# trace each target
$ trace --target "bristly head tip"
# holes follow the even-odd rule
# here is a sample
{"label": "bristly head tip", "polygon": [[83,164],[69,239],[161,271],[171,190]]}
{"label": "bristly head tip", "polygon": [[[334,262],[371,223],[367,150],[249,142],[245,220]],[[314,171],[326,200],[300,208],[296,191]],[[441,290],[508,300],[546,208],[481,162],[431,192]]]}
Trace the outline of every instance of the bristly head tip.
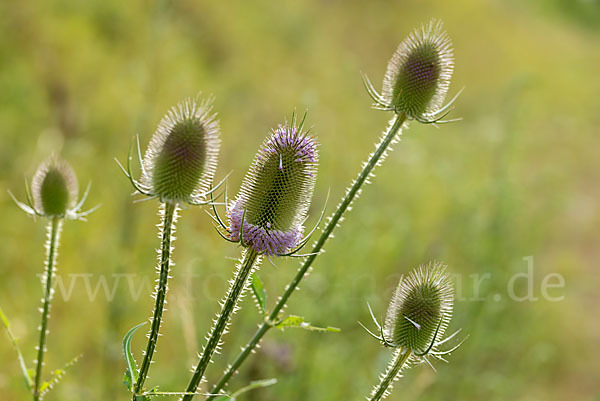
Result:
{"label": "bristly head tip", "polygon": [[446,33],[442,28],[442,22],[438,20],[432,20],[430,23],[411,33],[398,47],[389,63],[383,83],[382,97],[387,105],[398,113],[404,112],[409,118],[420,119],[427,119],[440,109],[447,93],[454,67],[454,59],[451,41]]}
{"label": "bristly head tip", "polygon": [[207,100],[200,103],[195,99],[190,98],[181,102],[167,113],[160,122],[144,156],[144,173],[142,177],[142,182],[152,195],[157,196],[161,201],[180,202],[196,202],[204,198],[210,188],[216,169],[218,153],[220,145],[218,120],[212,112],[211,101]]}
{"label": "bristly head tip", "polygon": [[55,156],[52,156],[41,164],[33,176],[31,188],[33,200],[33,205],[39,214],[49,217],[64,217],[77,201],[78,191],[78,183],[74,172],[70,165],[65,161]]}
{"label": "bristly head tip", "polygon": [[252,165],[246,175],[238,195],[229,208],[229,236],[234,241],[240,241],[260,253],[271,255],[282,255],[294,248],[302,238],[304,221],[311,201],[316,179],[318,160],[318,144],[315,139],[302,130],[302,123],[298,127],[293,119],[292,124],[286,123],[275,129],[259,150]]}
{"label": "bristly head tip", "polygon": [[389,305],[384,328],[384,333],[387,340],[396,347],[404,347],[415,353],[424,353],[431,344],[437,342],[442,336],[450,321],[453,308],[453,286],[445,265],[438,262],[433,262],[428,265],[424,265],[410,272],[408,276],[401,279]]}

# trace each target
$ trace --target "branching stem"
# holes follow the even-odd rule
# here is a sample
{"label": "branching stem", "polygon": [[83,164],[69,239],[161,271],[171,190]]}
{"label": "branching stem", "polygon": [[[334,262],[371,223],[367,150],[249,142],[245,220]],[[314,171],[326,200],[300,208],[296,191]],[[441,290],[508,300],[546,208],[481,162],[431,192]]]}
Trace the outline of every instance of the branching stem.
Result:
{"label": "branching stem", "polygon": [[[340,220],[373,170],[378,164],[400,130],[407,117],[403,113],[397,115],[389,129],[350,188],[334,213],[315,244],[311,252],[286,288],[284,292],[269,315],[259,328],[250,341],[227,369],[221,378],[213,387],[209,393],[216,394],[223,389],[230,379],[247,357],[257,346],[262,338],[273,326],[272,322],[276,321],[288,300],[306,274]],[[215,397],[210,397],[206,400],[214,400]]]}
{"label": "branching stem", "polygon": [[[209,336],[208,340],[204,348],[197,366],[185,393],[195,393],[199,384],[203,377],[206,369],[215,351],[219,345],[220,340],[228,324],[230,316],[234,311],[240,296],[247,284],[248,278],[253,269],[258,258],[259,254],[250,247],[246,251],[235,278],[230,287],[227,295],[223,303],[221,312],[218,317]],[[193,394],[188,394],[183,397],[183,401],[189,401],[193,398]]]}

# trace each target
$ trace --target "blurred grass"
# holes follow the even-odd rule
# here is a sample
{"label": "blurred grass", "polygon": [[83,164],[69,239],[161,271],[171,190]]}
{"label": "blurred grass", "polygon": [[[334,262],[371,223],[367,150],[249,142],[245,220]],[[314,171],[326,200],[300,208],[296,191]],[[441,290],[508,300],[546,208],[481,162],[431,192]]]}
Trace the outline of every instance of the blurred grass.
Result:
{"label": "blurred grass", "polygon": [[[229,188],[234,192],[264,135],[293,111],[306,109],[321,143],[321,165],[313,210],[315,216],[331,188],[331,211],[386,124],[388,116],[370,109],[359,77],[362,70],[378,83],[397,43],[414,28],[433,17],[442,18],[455,46],[456,70],[451,91],[466,87],[455,112],[465,120],[439,129],[413,124],[365,191],[287,310],[314,323],[341,327],[343,333],[326,335],[292,330],[270,333],[258,354],[252,357],[232,383],[234,389],[253,379],[277,376],[278,385],[243,396],[248,400],[362,399],[386,364],[390,353],[366,336],[356,321],[368,322],[367,301],[382,315],[398,276],[433,258],[444,260],[461,279],[464,297],[473,297],[472,274],[491,274],[480,288],[481,301],[457,301],[453,324],[471,337],[435,374],[428,367],[413,368],[397,385],[391,400],[596,400],[600,395],[598,292],[600,170],[598,164],[600,110],[599,48],[600,4],[596,1],[456,1],[284,2],[130,1],[52,1],[38,2],[0,2],[0,174],[0,301],[29,360],[33,359],[41,288],[35,275],[42,272],[44,224],[27,218],[10,202],[6,188],[23,197],[23,176],[30,178],[38,163],[52,152],[60,152],[74,167],[82,184],[93,181],[89,204],[103,203],[87,222],[66,223],[57,267],[67,285],[70,274],[91,274],[92,289],[101,275],[135,274],[135,286],[154,281],[156,202],[132,204],[131,189],[112,159],[124,159],[133,134],[145,144],[165,111],[183,97],[214,93],[223,131],[219,175],[232,171]],[[53,305],[46,373],[83,352],[83,357],[47,400],[126,399],[119,342],[129,328],[150,316],[152,302],[145,288],[135,301],[123,276],[110,303],[102,293],[92,302],[80,276],[68,302],[57,296]],[[230,275],[239,250],[219,239],[202,209],[185,209],[178,228],[168,312],[149,382],[167,390],[183,388]],[[549,290],[552,296],[566,296],[563,302],[516,302],[507,298],[506,286],[513,274],[526,271],[525,256],[534,256],[536,297],[544,275],[555,272],[565,276],[566,288]],[[235,318],[226,348],[210,370],[211,382],[253,332],[259,319],[250,298]],[[0,340],[0,392],[2,400],[27,400],[13,350],[6,338]],[[281,259],[276,270],[266,262],[260,273],[273,301],[296,270],[297,262]],[[134,338],[134,349],[140,354],[144,337]]]}

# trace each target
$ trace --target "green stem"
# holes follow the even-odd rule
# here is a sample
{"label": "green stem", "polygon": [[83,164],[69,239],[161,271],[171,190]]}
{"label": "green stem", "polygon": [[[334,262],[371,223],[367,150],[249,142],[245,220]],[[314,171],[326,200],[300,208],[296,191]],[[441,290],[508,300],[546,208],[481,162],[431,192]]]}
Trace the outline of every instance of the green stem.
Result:
{"label": "green stem", "polygon": [[397,350],[395,355],[386,372],[381,379],[380,383],[374,388],[372,393],[368,400],[371,401],[377,401],[385,397],[392,384],[398,375],[404,365],[411,355],[411,351],[401,348]]}
{"label": "green stem", "polygon": [[56,250],[61,228],[62,220],[57,217],[53,217],[48,226],[48,235],[47,254],[45,276],[45,283],[39,341],[38,345],[35,378],[33,392],[33,397],[34,401],[39,401],[41,394],[40,389],[44,354],[46,350],[46,340],[48,332],[48,323],[50,312],[50,305],[53,293],[52,287],[52,283],[55,272],[56,256]]}
{"label": "green stem", "polygon": [[176,203],[168,202],[163,205],[164,209],[163,216],[159,280],[156,288],[155,297],[155,304],[151,327],[145,354],[139,372],[139,377],[135,385],[133,400],[136,401],[136,395],[142,391],[155,350],[161,324],[165,301],[168,285],[169,271],[171,260],[171,245],[174,222],[176,218]]}
{"label": "green stem", "polygon": [[[237,356],[233,363],[229,366],[223,375],[215,385],[211,389],[210,394],[218,394],[225,386],[239,367],[257,346],[262,338],[272,326],[272,324],[267,324],[265,321],[259,328],[250,341]],[[206,400],[214,400],[216,396],[211,396]]]}
{"label": "green stem", "polygon": [[[224,302],[220,313],[210,335],[191,380],[186,390],[186,393],[195,393],[209,363],[210,363],[212,356],[217,348],[229,321],[231,315],[235,309],[238,301],[246,286],[250,274],[253,270],[255,263],[259,257],[258,253],[251,248],[248,248],[245,254]],[[193,394],[188,394],[183,397],[183,401],[188,401],[193,398]]]}
{"label": "green stem", "polygon": [[[309,269],[340,220],[373,170],[378,164],[397,135],[402,125],[406,120],[406,115],[402,113],[397,115],[389,129],[366,164],[329,220],[325,228],[315,244],[310,254],[287,287],[271,312],[250,341],[242,350],[217,383],[211,390],[211,394],[216,394],[221,391],[240,366],[256,347],[262,338],[278,318],[280,313],[284,308],[288,300],[299,284],[306,275]],[[213,400],[215,397],[210,397],[206,400]]]}

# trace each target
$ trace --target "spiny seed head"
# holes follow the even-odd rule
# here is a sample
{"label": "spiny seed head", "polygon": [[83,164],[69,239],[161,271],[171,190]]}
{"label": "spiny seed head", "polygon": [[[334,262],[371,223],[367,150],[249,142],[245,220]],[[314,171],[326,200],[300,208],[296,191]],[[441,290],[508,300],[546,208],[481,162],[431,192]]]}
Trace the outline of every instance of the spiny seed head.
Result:
{"label": "spiny seed head", "polygon": [[77,201],[78,191],[78,183],[74,172],[69,164],[65,161],[53,156],[40,165],[33,177],[31,186],[33,201],[35,209],[42,215],[49,217],[64,217],[69,209],[73,207]]}
{"label": "spiny seed head", "polygon": [[437,329],[437,339],[441,338],[450,321],[453,307],[453,287],[445,264],[434,262],[410,272],[408,276],[401,279],[388,308],[384,329],[384,333],[387,340],[396,347],[404,347],[416,353],[424,352],[434,340]]}
{"label": "spiny seed head", "polygon": [[454,66],[453,52],[451,42],[445,31],[442,30],[442,22],[433,19],[430,23],[411,33],[398,47],[389,63],[383,83],[382,95],[386,103],[398,113],[403,112],[410,118],[425,119],[441,107],[447,93]]}
{"label": "spiny seed head", "polygon": [[230,206],[229,215],[230,223],[229,232],[231,240],[238,241],[242,232],[242,242],[260,253],[271,255],[282,255],[294,248],[302,237],[303,225],[310,203],[315,185],[318,160],[317,141],[293,123],[290,127],[287,123],[279,126],[263,144],[256,156],[253,164],[247,173],[237,197]]}
{"label": "spiny seed head", "polygon": [[186,99],[168,112],[160,122],[156,131],[151,140],[144,157],[144,172],[142,178],[143,185],[148,188],[150,193],[158,197],[163,201],[180,202],[192,202],[202,198],[210,188],[216,168],[218,153],[220,145],[218,121],[215,114],[211,114],[212,108],[210,99],[199,104],[195,99]]}

